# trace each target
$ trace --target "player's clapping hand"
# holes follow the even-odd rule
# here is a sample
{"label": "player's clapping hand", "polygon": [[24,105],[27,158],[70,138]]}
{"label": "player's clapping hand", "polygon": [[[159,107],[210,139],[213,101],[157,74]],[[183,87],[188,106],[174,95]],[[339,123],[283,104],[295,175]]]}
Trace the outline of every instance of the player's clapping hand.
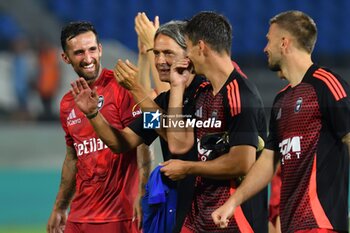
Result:
{"label": "player's clapping hand", "polygon": [[155,17],[154,22],[150,21],[147,16],[144,12],[140,13],[140,11],[135,18],[135,30],[141,43],[148,49],[153,48],[154,42],[154,36],[156,31],[159,27],[159,17],[157,16]]}
{"label": "player's clapping hand", "polygon": [[161,163],[159,164],[163,167],[159,170],[166,176],[170,179],[175,181],[180,180],[186,177],[188,173],[188,166],[187,166],[189,162],[187,161],[180,160],[176,159],[172,159]]}
{"label": "player's clapping hand", "polygon": [[78,107],[83,113],[87,115],[92,114],[96,112],[98,108],[98,96],[96,91],[96,87],[94,87],[92,91],[84,78],[80,78],[76,80],[77,81],[71,83],[71,92]]}
{"label": "player's clapping hand", "polygon": [[114,75],[119,84],[128,90],[132,90],[137,86],[139,86],[139,83],[137,81],[138,72],[138,68],[134,65],[128,60],[127,59],[124,63],[121,59],[118,59],[118,61],[113,71],[114,71]]}

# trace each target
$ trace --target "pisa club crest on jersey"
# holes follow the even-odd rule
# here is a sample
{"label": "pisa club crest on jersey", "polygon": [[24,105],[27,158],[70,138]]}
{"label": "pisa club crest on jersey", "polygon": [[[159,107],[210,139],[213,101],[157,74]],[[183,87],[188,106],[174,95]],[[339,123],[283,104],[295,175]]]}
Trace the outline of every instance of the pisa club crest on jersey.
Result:
{"label": "pisa club crest on jersey", "polygon": [[160,118],[161,114],[158,109],[156,112],[143,112],[143,128],[146,129],[155,129],[160,128]]}
{"label": "pisa club crest on jersey", "polygon": [[297,113],[301,110],[303,100],[302,97],[299,97],[296,102],[295,109],[294,107],[294,112]]}
{"label": "pisa club crest on jersey", "polygon": [[98,104],[97,105],[99,111],[102,107],[104,103],[104,98],[101,94],[98,98]]}

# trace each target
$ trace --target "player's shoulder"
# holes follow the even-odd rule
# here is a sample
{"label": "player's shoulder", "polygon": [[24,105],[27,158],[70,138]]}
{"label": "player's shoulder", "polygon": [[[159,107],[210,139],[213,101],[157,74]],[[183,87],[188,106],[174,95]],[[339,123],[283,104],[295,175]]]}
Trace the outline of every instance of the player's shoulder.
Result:
{"label": "player's shoulder", "polygon": [[104,87],[108,86],[112,86],[118,89],[121,88],[122,88],[116,80],[115,80],[113,71],[105,68],[103,68],[99,78],[96,82],[96,84],[101,86]]}
{"label": "player's shoulder", "polygon": [[210,82],[205,77],[198,75],[197,74],[194,78],[194,79],[190,85],[188,89],[203,89],[209,86],[210,84]]}
{"label": "player's shoulder", "polygon": [[261,97],[259,92],[255,84],[244,75],[236,69],[231,73],[231,74],[225,84],[225,88],[224,90],[229,94],[225,95],[229,98],[231,93],[232,97],[232,98],[245,100],[249,102],[251,102],[247,100],[251,100],[254,102],[258,101],[256,100],[261,100]]}
{"label": "player's shoulder", "polygon": [[194,100],[200,93],[204,93],[205,90],[211,87],[211,84],[205,77],[198,75],[197,74],[194,78],[194,79],[190,85],[186,90],[186,92],[185,94],[189,95],[193,95]]}
{"label": "player's shoulder", "polygon": [[252,81],[248,79],[248,77],[239,70],[236,67],[232,72],[228,78],[228,79],[225,84],[227,88],[231,87],[232,88],[238,86],[236,87],[240,87],[240,89],[247,89],[254,92],[256,91],[255,86]]}
{"label": "player's shoulder", "polygon": [[127,98],[132,98],[132,96],[130,92],[119,84],[115,79],[113,71],[108,69],[104,68],[100,76],[99,80],[96,81],[96,85],[100,86],[102,92],[112,94],[118,98],[122,98],[120,99]]}
{"label": "player's shoulder", "polygon": [[61,109],[66,107],[70,105],[73,100],[74,102],[74,98],[70,90],[66,92],[63,96],[60,102],[60,107]]}
{"label": "player's shoulder", "polygon": [[308,74],[305,81],[309,83],[314,86],[315,91],[320,94],[320,93],[324,93],[326,92],[328,93],[335,98],[336,102],[337,101],[346,97],[349,93],[349,86],[348,84],[341,76],[330,69],[325,67],[321,67],[316,65],[314,65],[309,69],[312,69]]}
{"label": "player's shoulder", "polygon": [[277,92],[273,100],[273,105],[275,106],[276,103],[280,101],[283,97],[284,96],[288,93],[289,90],[291,90],[291,85],[289,84],[285,86]]}
{"label": "player's shoulder", "polygon": [[277,99],[281,97],[287,93],[291,88],[291,84],[289,84],[285,86],[277,92],[276,96],[276,100]]}

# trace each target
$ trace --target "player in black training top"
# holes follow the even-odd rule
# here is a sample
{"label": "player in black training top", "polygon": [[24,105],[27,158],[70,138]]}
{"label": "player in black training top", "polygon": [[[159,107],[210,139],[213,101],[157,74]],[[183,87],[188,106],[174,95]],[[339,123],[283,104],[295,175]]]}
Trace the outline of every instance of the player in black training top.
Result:
{"label": "player in black training top", "polygon": [[[182,69],[193,63],[195,72],[206,77],[210,82],[202,84],[202,89],[198,91],[195,101],[195,124],[190,127],[180,127],[168,129],[167,135],[170,151],[180,156],[195,145],[198,151],[197,161],[170,160],[164,163],[162,170],[165,175],[174,180],[180,180],[189,175],[196,175],[194,196],[191,209],[187,215],[181,232],[267,232],[267,194],[265,190],[243,205],[239,207],[227,229],[220,229],[211,220],[212,211],[222,205],[237,188],[242,178],[248,171],[256,159],[256,150],[258,146],[258,136],[264,137],[266,133],[266,124],[264,110],[261,98],[255,86],[235,68],[231,61],[231,27],[225,17],[212,12],[201,12],[193,17],[186,26],[187,59],[177,62],[176,67],[172,66],[171,87],[168,114],[172,116],[181,116],[182,97],[188,74],[176,71]],[[172,122],[181,122],[181,118],[173,117]],[[221,148],[221,144],[225,144],[226,148]],[[216,141],[209,144],[208,141]]]}
{"label": "player in black training top", "polygon": [[226,227],[230,217],[234,212],[236,207],[262,188],[266,186],[273,176],[277,157],[281,163],[281,178],[282,182],[281,191],[280,212],[282,232],[348,232],[348,186],[349,158],[348,153],[350,145],[350,89],[348,84],[338,75],[326,68],[313,64],[311,54],[315,44],[317,35],[317,29],[313,20],[305,14],[299,11],[288,11],[277,15],[270,20],[270,27],[267,37],[268,42],[264,50],[268,57],[269,68],[274,71],[281,71],[290,84],[277,95],[272,110],[269,135],[266,148],[241,185],[225,204],[212,214],[214,222],[221,227]]}

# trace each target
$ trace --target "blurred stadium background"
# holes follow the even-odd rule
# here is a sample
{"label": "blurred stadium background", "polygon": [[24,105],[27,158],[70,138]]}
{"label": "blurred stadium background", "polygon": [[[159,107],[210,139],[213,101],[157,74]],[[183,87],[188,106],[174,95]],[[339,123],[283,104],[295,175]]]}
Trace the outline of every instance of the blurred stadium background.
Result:
{"label": "blurred stadium background", "polygon": [[232,51],[233,57],[258,87],[264,100],[268,114],[275,93],[286,84],[282,81],[278,81],[275,74],[267,70],[263,49],[265,45],[269,18],[282,11],[296,9],[304,11],[314,18],[319,30],[319,35],[314,54],[314,62],[331,67],[350,82],[350,25],[347,20],[350,13],[350,1],[346,0],[331,1],[327,0],[203,0],[199,1],[179,0],[33,0],[0,0],[0,215],[0,232],[33,232],[38,233],[45,232],[45,225],[50,213],[58,188],[60,177],[60,170],[65,154],[64,134],[59,124],[58,113],[60,97],[69,89],[69,82],[77,78],[70,67],[62,63],[59,56],[61,51],[59,38],[62,25],[72,20],[88,20],[94,23],[100,35],[104,47],[103,63],[105,67],[112,68],[117,58],[128,58],[136,63],[137,55],[137,38],[134,29],[134,18],[138,12],[145,12],[151,18],[159,14],[161,23],[174,19],[187,19],[200,10],[212,10],[223,14],[229,18],[233,26],[234,37]]}

